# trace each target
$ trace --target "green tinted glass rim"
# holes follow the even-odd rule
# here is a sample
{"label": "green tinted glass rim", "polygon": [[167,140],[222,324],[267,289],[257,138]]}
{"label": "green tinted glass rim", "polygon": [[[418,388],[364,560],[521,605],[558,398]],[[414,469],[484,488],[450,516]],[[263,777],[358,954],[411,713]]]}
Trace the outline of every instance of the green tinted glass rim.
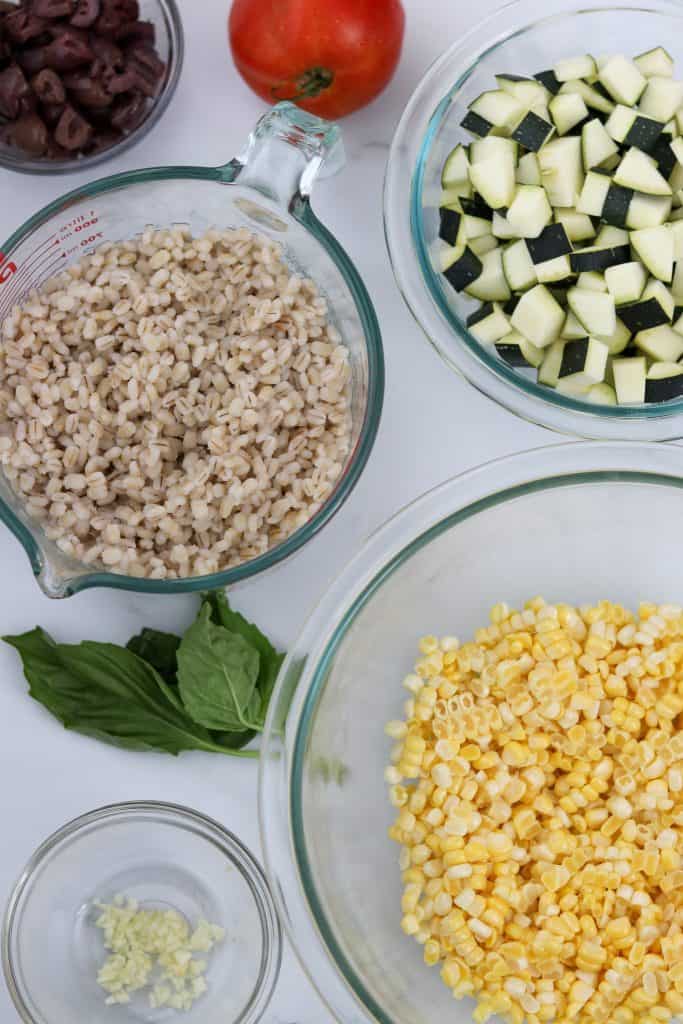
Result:
{"label": "green tinted glass rim", "polygon": [[[64,596],[71,596],[88,589],[98,587],[144,593],[175,594],[222,588],[238,583],[275,566],[295,553],[316,535],[337,513],[356,485],[372,451],[380,423],[385,391],[385,365],[381,332],[373,303],[361,278],[343,247],[315,215],[306,197],[299,196],[289,207],[289,214],[306,228],[327,251],[341,274],[350,292],[359,315],[366,343],[368,374],[366,407],[356,446],[333,493],[313,517],[282,543],[256,558],[219,573],[179,580],[154,580],[100,572],[77,575],[64,587]],[[162,181],[190,179],[228,185],[236,178],[241,165],[234,161],[222,167],[173,166],[152,168],[125,172],[97,180],[82,188],[74,189],[41,209],[12,234],[0,249],[8,256],[25,236],[49,218],[88,198],[135,185]],[[42,576],[45,560],[29,527],[0,499],[0,521],[9,529],[24,548],[36,577]]]}
{"label": "green tinted glass rim", "polygon": [[356,998],[382,1024],[394,1024],[367,989],[343,951],[328,920],[315,886],[306,844],[302,798],[306,751],[316,710],[336,654],[345,636],[362,610],[388,579],[423,548],[455,526],[481,513],[512,500],[548,490],[555,490],[572,486],[614,482],[674,487],[683,491],[683,478],[639,471],[607,470],[594,470],[538,479],[515,485],[477,500],[447,516],[424,531],[392,557],[376,574],[350,604],[327,644],[314,671],[302,708],[293,743],[289,808],[294,857],[305,898],[317,929],[336,967]]}
{"label": "green tinted glass rim", "polygon": [[[455,82],[448,93],[436,107],[430,119],[420,148],[411,182],[410,213],[411,234],[423,279],[437,308],[459,340],[482,365],[497,376],[535,399],[540,399],[565,411],[589,414],[603,419],[627,421],[639,420],[670,419],[683,413],[683,398],[661,403],[644,404],[640,406],[608,406],[581,401],[529,380],[497,358],[476,340],[447,302],[443,284],[433,268],[424,231],[421,198],[423,194],[427,160],[432,143],[450,108],[453,95],[459,90],[475,70],[481,59],[495,53],[513,38],[522,36],[546,24],[571,19],[582,14],[616,13],[637,11],[657,16],[661,11],[645,7],[612,7],[579,9],[545,17],[530,23],[480,52],[473,63]],[[450,363],[447,352],[442,346],[434,344],[438,352]],[[667,18],[676,16],[675,10],[667,13]]]}

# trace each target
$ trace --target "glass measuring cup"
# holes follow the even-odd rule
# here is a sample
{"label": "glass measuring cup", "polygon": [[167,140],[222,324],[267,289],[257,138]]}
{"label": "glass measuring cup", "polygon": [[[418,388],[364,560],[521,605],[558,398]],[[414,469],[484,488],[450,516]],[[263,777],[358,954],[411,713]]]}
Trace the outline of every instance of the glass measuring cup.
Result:
{"label": "glass measuring cup", "polygon": [[348,349],[351,374],[351,442],[346,464],[330,497],[304,526],[271,550],[236,567],[208,576],[169,580],[142,579],[107,572],[64,555],[27,513],[0,470],[0,518],[23,545],[42,590],[50,597],[65,597],[95,585],[144,592],[174,593],[227,586],[275,565],[311,539],[342,505],[357,482],[370,453],[379,426],[384,388],[384,365],[380,331],[370,297],[346,253],[313,213],[309,199],[313,183],[327,156],[336,167],[341,163],[341,139],[338,127],[306,113],[289,103],[280,103],[259,120],[242,153],[223,166],[212,168],[188,166],[154,168],[113,175],[69,193],[37,213],[4,244],[0,252],[0,321],[34,289],[102,243],[131,239],[151,224],[161,227],[184,223],[197,235],[210,227],[248,227],[283,245],[285,258],[295,270],[313,278],[328,301],[330,316]]}

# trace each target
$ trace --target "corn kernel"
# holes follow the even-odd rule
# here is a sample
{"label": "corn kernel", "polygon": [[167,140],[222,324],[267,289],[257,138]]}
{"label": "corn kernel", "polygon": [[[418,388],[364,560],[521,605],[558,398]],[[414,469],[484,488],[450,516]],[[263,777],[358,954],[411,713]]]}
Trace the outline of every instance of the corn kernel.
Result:
{"label": "corn kernel", "polygon": [[639,621],[625,609],[605,601],[579,610],[534,599],[519,613],[497,605],[490,626],[477,632],[474,644],[423,637],[415,673],[403,682],[410,693],[403,721],[388,723],[387,734],[396,741],[385,777],[397,816],[389,836],[401,844],[402,926],[421,945],[427,964],[441,963],[441,976],[456,997],[474,993],[480,1001],[474,1018],[482,1022],[497,1012],[516,1024],[577,1020],[578,1024],[662,1024],[683,1011],[683,861],[680,854],[683,825],[683,737],[673,725],[683,710],[683,611],[675,606],[641,605]]}

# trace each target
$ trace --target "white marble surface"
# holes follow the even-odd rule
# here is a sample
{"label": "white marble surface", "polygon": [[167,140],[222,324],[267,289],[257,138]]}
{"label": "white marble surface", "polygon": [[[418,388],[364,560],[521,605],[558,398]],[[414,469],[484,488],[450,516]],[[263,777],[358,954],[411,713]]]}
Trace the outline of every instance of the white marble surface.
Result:
{"label": "white marble surface", "polygon": [[[389,144],[403,106],[429,63],[491,5],[489,0],[470,5],[440,0],[407,0],[407,40],[397,76],[382,97],[342,123],[348,162],[343,174],[318,184],[313,198],[317,213],[350,253],[366,283],[380,318],[387,363],[386,406],[377,443],[362,479],[338,517],[297,558],[277,570],[234,590],[234,604],[268,628],[283,647],[293,638],[318,595],[367,534],[403,504],[448,477],[497,456],[552,441],[552,435],[513,418],[448,371],[428,345],[399,296],[388,261],[382,230],[382,181]],[[28,697],[17,659],[9,649],[0,646],[0,813],[0,904],[4,901],[27,858],[43,838],[73,816],[107,803],[138,798],[165,799],[189,805],[221,820],[259,853],[256,811],[256,764],[204,755],[162,756],[125,753],[64,731]],[[177,95],[161,124],[139,147],[106,165],[101,174],[160,164],[220,164],[237,152],[264,106],[237,77],[228,51],[225,28],[228,0],[180,0],[187,37],[186,61]],[[19,633],[39,623],[62,640],[97,639],[123,641],[143,623],[165,628],[182,628],[192,618],[196,602],[192,597],[146,598],[109,591],[91,591],[64,602],[49,602],[38,590],[23,552],[7,531],[0,527],[0,633]],[[0,239],[5,238],[35,210],[87,179],[84,175],[33,179],[0,172]],[[265,1019],[267,1024],[327,1024],[331,1019],[288,950],[277,992]],[[0,983],[0,1021],[18,1020],[4,988]]]}

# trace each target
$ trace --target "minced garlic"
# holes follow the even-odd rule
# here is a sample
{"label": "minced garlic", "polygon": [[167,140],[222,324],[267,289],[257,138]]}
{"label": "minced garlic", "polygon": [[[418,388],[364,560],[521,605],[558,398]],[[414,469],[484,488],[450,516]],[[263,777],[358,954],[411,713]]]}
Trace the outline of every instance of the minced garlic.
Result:
{"label": "minced garlic", "polygon": [[206,960],[194,956],[198,953],[207,953],[226,935],[222,928],[201,918],[193,932],[185,918],[175,910],[140,910],[137,900],[118,895],[111,904],[95,903],[101,913],[95,924],[104,932],[104,944],[110,954],[98,973],[97,981],[108,994],[107,1005],[129,1003],[132,993],[150,985],[149,1002],[151,1008],[169,1007],[180,1010],[189,1010],[193,1004],[208,988],[204,975],[207,965]]}

